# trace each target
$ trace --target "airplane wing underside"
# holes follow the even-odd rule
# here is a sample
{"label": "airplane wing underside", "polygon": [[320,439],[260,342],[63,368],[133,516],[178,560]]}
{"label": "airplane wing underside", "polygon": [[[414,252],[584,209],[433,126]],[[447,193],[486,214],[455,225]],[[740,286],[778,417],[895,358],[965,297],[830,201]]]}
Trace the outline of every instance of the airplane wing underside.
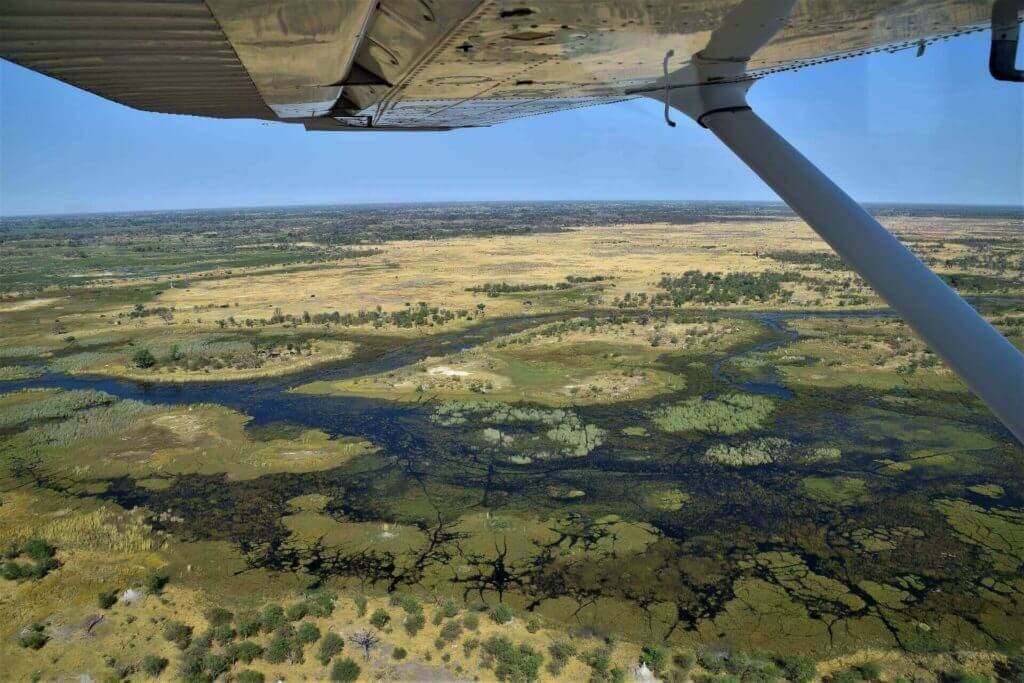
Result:
{"label": "airplane wing underside", "polygon": [[[291,121],[315,130],[378,129],[440,129],[490,125],[515,118],[616,101],[660,88],[666,53],[674,51],[668,70],[681,74],[741,0],[546,0],[535,2],[476,0],[5,0],[0,7],[0,56],[125,105],[154,112]],[[774,38],[754,54],[741,78],[747,79],[881,50],[903,49],[989,27],[990,0],[800,0]],[[673,88],[701,83],[671,82]]]}

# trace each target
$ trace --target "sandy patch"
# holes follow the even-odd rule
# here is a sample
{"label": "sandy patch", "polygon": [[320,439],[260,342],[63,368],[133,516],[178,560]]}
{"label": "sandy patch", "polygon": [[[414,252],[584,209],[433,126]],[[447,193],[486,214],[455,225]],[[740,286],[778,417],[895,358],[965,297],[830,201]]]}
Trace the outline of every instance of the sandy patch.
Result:
{"label": "sandy patch", "polygon": [[153,424],[167,429],[184,441],[191,441],[201,436],[204,430],[204,423],[202,419],[196,416],[184,414],[172,414],[158,417],[153,420]]}
{"label": "sandy patch", "polygon": [[453,369],[447,366],[442,365],[429,368],[428,367],[427,374],[432,375],[442,375],[448,377],[467,377],[471,375],[469,371]]}
{"label": "sandy patch", "polygon": [[0,303],[0,313],[28,310],[44,307],[64,299],[58,298],[36,298],[27,300],[5,303]]}
{"label": "sandy patch", "polygon": [[290,460],[301,460],[323,456],[323,450],[300,450],[298,451],[286,451],[280,453],[280,457]]}

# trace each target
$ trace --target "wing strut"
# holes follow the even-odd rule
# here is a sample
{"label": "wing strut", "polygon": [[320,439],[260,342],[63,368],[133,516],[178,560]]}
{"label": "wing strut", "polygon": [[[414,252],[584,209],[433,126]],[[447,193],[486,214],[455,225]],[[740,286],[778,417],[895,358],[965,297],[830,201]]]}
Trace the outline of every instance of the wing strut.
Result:
{"label": "wing strut", "polygon": [[1024,444],[1024,356],[948,285],[780,135],[752,111],[744,97],[750,83],[735,83],[672,90],[669,103],[710,130],[762,179],[869,284],[960,377],[982,399],[1018,439]]}

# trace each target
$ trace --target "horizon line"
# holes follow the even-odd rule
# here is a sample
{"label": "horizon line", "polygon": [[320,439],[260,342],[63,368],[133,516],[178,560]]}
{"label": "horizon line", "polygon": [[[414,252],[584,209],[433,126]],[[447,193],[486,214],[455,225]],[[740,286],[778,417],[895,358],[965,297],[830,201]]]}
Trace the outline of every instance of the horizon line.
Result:
{"label": "horizon line", "polygon": [[[44,213],[21,213],[5,214],[0,211],[0,221],[39,218],[62,218],[141,215],[167,213],[216,212],[275,209],[389,207],[501,204],[583,204],[671,203],[714,204],[746,204],[789,207],[779,199],[628,199],[624,198],[608,199],[577,199],[497,199],[475,200],[438,200],[300,203],[292,204],[267,204],[224,206],[206,206],[166,208]],[[867,201],[859,203],[865,207],[939,207],[985,209],[1016,209],[1024,211],[1024,205],[1014,204],[960,203],[911,201]]]}

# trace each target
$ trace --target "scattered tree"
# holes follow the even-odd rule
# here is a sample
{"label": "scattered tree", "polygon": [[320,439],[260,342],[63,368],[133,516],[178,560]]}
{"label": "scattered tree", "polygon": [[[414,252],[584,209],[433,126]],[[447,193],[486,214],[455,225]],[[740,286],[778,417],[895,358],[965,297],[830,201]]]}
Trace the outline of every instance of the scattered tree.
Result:
{"label": "scattered tree", "polygon": [[378,637],[369,631],[364,630],[354,633],[349,639],[351,642],[362,649],[364,654],[364,658],[368,661],[370,651],[379,644],[380,640]]}

